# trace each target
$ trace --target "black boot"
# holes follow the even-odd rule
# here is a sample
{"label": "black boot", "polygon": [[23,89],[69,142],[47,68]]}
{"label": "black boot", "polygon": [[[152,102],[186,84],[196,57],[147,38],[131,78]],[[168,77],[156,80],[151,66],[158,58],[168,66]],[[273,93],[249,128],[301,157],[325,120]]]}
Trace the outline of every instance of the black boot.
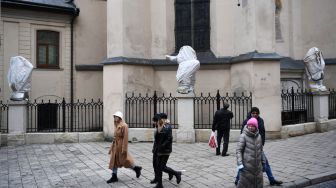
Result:
{"label": "black boot", "polygon": [[163,187],[162,183],[157,183],[155,187],[153,188],[163,188]]}
{"label": "black boot", "polygon": [[275,180],[271,182],[270,183],[271,186],[275,185],[279,186],[284,182],[277,180]]}
{"label": "black boot", "polygon": [[228,143],[224,143],[223,145],[222,156],[227,156],[230,154],[227,154],[228,148]]}
{"label": "black boot", "polygon": [[221,154],[220,151],[220,147],[217,147],[216,150],[216,155],[220,155]]}
{"label": "black boot", "polygon": [[176,181],[178,185],[181,181],[181,177],[182,173],[181,172],[177,172],[175,176],[176,176]]}
{"label": "black boot", "polygon": [[107,181],[108,184],[111,183],[117,182],[118,181],[117,174],[115,174],[113,173],[111,178],[108,180]]}
{"label": "black boot", "polygon": [[141,174],[142,167],[138,166],[135,166],[133,170],[136,172],[136,177],[139,178]]}
{"label": "black boot", "polygon": [[171,173],[167,174],[169,175],[169,180],[172,180],[173,176],[173,174]]}
{"label": "black boot", "polygon": [[155,177],[154,179],[150,181],[150,184],[156,184],[158,182]]}

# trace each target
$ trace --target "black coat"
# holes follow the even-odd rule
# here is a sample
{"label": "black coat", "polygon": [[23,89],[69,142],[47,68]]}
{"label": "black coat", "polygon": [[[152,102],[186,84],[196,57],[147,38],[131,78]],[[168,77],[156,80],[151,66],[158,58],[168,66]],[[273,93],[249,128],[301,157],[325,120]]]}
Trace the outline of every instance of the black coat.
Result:
{"label": "black coat", "polygon": [[[257,119],[258,123],[258,127],[259,133],[262,139],[262,144],[264,147],[266,134],[265,132],[264,121],[259,115]],[[241,135],[242,133],[244,128],[247,123],[248,120],[252,117],[250,113],[249,113],[247,117],[244,121],[241,128]]]}
{"label": "black coat", "polygon": [[233,117],[233,113],[230,111],[226,109],[222,108],[222,109],[216,111],[216,112],[213,119],[212,129],[213,131],[218,130],[218,131],[226,129],[230,129],[230,121]]}
{"label": "black coat", "polygon": [[161,132],[156,131],[154,139],[153,152],[160,154],[170,154],[172,151],[172,144],[173,138],[172,133],[172,129],[171,125],[167,123],[168,124],[165,124],[161,131]]}

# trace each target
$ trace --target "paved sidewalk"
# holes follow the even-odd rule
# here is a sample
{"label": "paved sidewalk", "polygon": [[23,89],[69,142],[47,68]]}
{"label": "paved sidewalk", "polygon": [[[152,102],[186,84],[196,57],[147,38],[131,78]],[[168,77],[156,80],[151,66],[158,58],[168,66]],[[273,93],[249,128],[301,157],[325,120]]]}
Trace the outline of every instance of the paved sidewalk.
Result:
{"label": "paved sidewalk", "polygon": [[[128,169],[120,169],[118,174],[119,182],[114,184],[106,185],[106,180],[110,178],[111,171],[107,169],[109,158],[107,154],[110,143],[104,142],[97,143],[84,143],[62,144],[40,145],[31,145],[16,147],[2,147],[0,150],[0,187],[122,187],[154,187],[148,182],[153,178],[152,157],[151,151],[152,143],[137,143],[129,144],[129,151],[134,157],[137,164],[143,166],[142,175],[139,179],[135,178],[135,173]],[[270,141],[266,141],[264,150],[270,162],[274,174],[276,178],[284,181],[287,187],[294,185],[293,182],[297,185],[306,185],[311,181],[316,184],[321,180],[327,181],[326,177],[335,177],[336,173],[336,130],[324,133],[318,133],[282,140]],[[164,174],[164,187],[235,187],[233,183],[235,173],[236,165],[235,151],[236,143],[230,143],[229,148],[230,157],[220,157],[214,155],[215,151],[209,148],[206,143],[186,144],[173,144],[173,152],[167,165],[177,170],[184,170],[181,183],[177,186],[175,177],[172,181],[168,181],[168,175]],[[265,174],[264,177],[264,184],[267,188],[270,185]]]}

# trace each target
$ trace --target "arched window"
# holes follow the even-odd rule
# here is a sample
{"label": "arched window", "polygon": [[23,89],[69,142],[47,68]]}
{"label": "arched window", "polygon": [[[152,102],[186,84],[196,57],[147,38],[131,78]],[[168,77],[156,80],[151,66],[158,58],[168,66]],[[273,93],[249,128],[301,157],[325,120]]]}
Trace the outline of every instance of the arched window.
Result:
{"label": "arched window", "polygon": [[198,52],[202,52],[210,50],[210,0],[175,0],[175,51],[178,52],[181,47],[185,45],[188,45],[192,47]]}
{"label": "arched window", "polygon": [[52,31],[46,30],[38,30],[36,36],[36,64],[37,68],[59,68],[59,32]]}

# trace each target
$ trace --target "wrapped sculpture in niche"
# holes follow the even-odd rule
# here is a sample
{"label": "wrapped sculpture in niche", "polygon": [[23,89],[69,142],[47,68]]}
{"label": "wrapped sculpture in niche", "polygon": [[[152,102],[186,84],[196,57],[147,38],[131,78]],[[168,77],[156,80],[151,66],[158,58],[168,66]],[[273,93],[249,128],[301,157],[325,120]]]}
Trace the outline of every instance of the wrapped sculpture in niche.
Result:
{"label": "wrapped sculpture in niche", "polygon": [[176,56],[172,56],[166,55],[166,59],[173,62],[177,62],[178,64],[178,68],[177,72],[176,77],[178,84],[177,92],[181,94],[187,94],[191,92],[194,93],[195,77],[196,72],[200,67],[200,63],[197,59],[196,53],[195,52],[193,48],[189,46],[183,46],[179,51],[178,55]]}
{"label": "wrapped sculpture in niche", "polygon": [[323,84],[325,63],[323,58],[322,53],[317,47],[311,47],[313,48],[309,49],[305,56],[303,60],[304,61],[306,74],[309,80],[309,87],[314,91],[326,91],[327,89]]}
{"label": "wrapped sculpture in niche", "polygon": [[14,56],[16,57],[11,57],[10,62],[10,66],[8,71],[8,75],[7,75],[9,87],[11,88],[12,92],[10,99],[14,101],[19,101],[23,100],[28,99],[28,92],[30,91],[31,87],[31,78],[33,67],[33,66],[28,60],[21,56]]}

